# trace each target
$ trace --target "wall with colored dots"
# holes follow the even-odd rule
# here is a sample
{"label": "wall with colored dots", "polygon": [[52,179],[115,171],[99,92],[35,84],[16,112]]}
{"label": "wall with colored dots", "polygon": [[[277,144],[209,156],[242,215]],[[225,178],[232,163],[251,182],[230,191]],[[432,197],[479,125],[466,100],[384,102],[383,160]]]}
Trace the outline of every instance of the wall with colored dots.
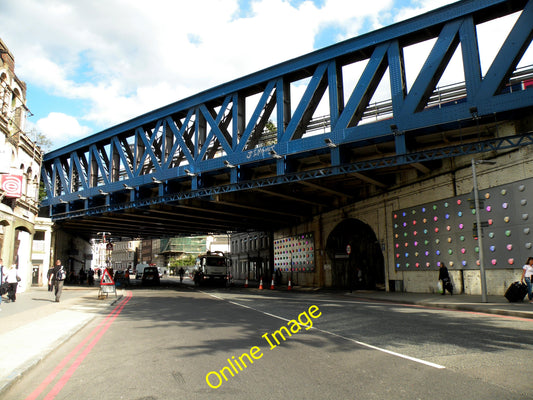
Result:
{"label": "wall with colored dots", "polygon": [[[453,269],[479,269],[479,248],[474,227],[476,220],[473,193],[463,195],[392,212],[394,243],[394,262],[397,270],[435,270],[439,268],[437,263],[441,261]],[[529,201],[533,192],[533,179],[487,189],[479,189],[481,223],[483,231],[484,263],[486,269],[521,268],[527,257],[533,255],[533,233],[530,228],[533,216],[533,200]]]}
{"label": "wall with colored dots", "polygon": [[274,241],[274,265],[275,269],[280,268],[282,272],[315,272],[314,242],[313,233],[307,233],[278,239]]}

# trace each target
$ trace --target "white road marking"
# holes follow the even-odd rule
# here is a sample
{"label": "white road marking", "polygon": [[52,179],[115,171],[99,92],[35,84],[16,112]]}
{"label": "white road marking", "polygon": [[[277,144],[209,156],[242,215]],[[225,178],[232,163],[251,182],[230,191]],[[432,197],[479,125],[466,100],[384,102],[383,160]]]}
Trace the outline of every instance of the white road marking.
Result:
{"label": "white road marking", "polygon": [[[314,329],[320,332],[343,339],[357,344],[361,346],[385,353],[391,355],[425,365],[431,367],[438,369],[445,369],[445,366],[434,363],[389,350],[385,349],[375,346],[353,339],[328,331],[319,328],[313,327],[310,329]],[[288,322],[290,320],[280,316],[262,311],[249,306],[225,299],[221,297],[215,295],[211,293],[202,292],[219,300],[225,301],[240,307],[246,308],[263,314],[268,316],[282,320]]]}

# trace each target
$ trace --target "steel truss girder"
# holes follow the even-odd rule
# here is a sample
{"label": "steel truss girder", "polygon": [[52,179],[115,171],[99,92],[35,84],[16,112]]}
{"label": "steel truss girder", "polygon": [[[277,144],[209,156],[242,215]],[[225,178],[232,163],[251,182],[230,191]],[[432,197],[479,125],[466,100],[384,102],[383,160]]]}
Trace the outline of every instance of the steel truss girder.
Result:
{"label": "steel truss girder", "polygon": [[[465,0],[420,16],[297,58],[219,86],[143,115],[45,155],[41,176],[47,193],[43,206],[75,201],[79,198],[91,198],[132,188],[129,205],[143,207],[164,198],[172,201],[300,180],[319,178],[323,172],[332,174],[363,170],[360,163],[342,166],[337,147],[362,145],[370,140],[391,141],[395,143],[396,155],[389,160],[403,159],[406,163],[423,161],[422,153],[411,153],[404,137],[396,132],[423,134],[425,128],[471,121],[473,108],[479,118],[533,107],[533,97],[527,90],[501,93],[533,37],[533,0]],[[475,24],[520,11],[521,13],[487,73],[482,78]],[[450,59],[461,44],[466,94],[464,101],[442,107],[431,107],[430,98]],[[390,81],[392,113],[386,119],[371,123],[361,123],[369,102],[388,68]],[[409,91],[406,87],[403,47],[436,38],[432,49]],[[298,158],[315,151],[329,151],[324,139],[332,141],[337,148],[332,150],[331,167],[301,174],[290,174],[285,160]],[[153,181],[164,182],[176,179],[191,179],[191,190],[186,193],[164,193],[164,185],[160,185],[157,199],[137,200],[136,191],[153,186]],[[368,62],[349,97],[344,102],[342,67],[363,60]],[[313,115],[325,94],[329,112],[329,131],[321,134],[308,134]],[[237,170],[262,163],[276,165],[278,176],[247,182]],[[206,188],[202,175],[228,172],[230,167],[231,184]],[[291,84],[307,79],[304,95],[296,105],[292,107]],[[264,138],[274,133],[263,131],[266,123],[275,116],[277,126],[272,144]],[[247,100],[256,95],[260,98],[247,115]],[[122,203],[112,204],[106,199],[105,209],[122,208]],[[379,169],[388,158],[367,164]],[[95,213],[96,208],[78,213]],[[455,154],[438,153],[451,158]]]}
{"label": "steel truss girder", "polygon": [[367,171],[447,158],[513,149],[519,147],[533,145],[533,133],[491,139],[467,144],[463,144],[418,152],[403,155],[399,155],[335,166],[297,173],[289,173],[281,176],[207,188],[193,191],[170,194],[143,200],[113,204],[81,210],[55,214],[52,218],[57,221],[65,219],[86,216],[94,216],[109,212],[114,212],[128,209],[148,207],[159,204],[167,204],[195,198],[215,199],[217,195],[233,192],[274,186],[288,183],[305,181],[334,176]]}

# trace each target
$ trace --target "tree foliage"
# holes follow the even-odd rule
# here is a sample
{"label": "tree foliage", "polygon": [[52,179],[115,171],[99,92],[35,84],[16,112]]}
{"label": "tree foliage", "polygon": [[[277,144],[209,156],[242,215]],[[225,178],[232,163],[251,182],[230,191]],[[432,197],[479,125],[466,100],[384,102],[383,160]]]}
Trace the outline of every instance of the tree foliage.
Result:
{"label": "tree foliage", "polygon": [[52,145],[52,141],[45,135],[41,132],[37,131],[37,129],[35,128],[31,128],[26,134],[29,138],[43,150],[43,152],[47,152],[51,150]]}
{"label": "tree foliage", "polygon": [[179,268],[180,267],[191,266],[195,265],[196,260],[196,256],[191,254],[187,255],[186,255],[179,258],[174,258],[170,260],[170,267],[175,267]]}

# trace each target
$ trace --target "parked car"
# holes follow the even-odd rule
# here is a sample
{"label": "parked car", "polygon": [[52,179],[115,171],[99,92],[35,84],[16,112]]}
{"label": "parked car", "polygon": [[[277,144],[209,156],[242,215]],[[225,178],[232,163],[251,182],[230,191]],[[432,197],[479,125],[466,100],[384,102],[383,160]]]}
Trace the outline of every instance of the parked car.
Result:
{"label": "parked car", "polygon": [[159,272],[157,267],[147,267],[143,269],[142,280],[142,284],[145,285],[160,285],[160,279]]}

